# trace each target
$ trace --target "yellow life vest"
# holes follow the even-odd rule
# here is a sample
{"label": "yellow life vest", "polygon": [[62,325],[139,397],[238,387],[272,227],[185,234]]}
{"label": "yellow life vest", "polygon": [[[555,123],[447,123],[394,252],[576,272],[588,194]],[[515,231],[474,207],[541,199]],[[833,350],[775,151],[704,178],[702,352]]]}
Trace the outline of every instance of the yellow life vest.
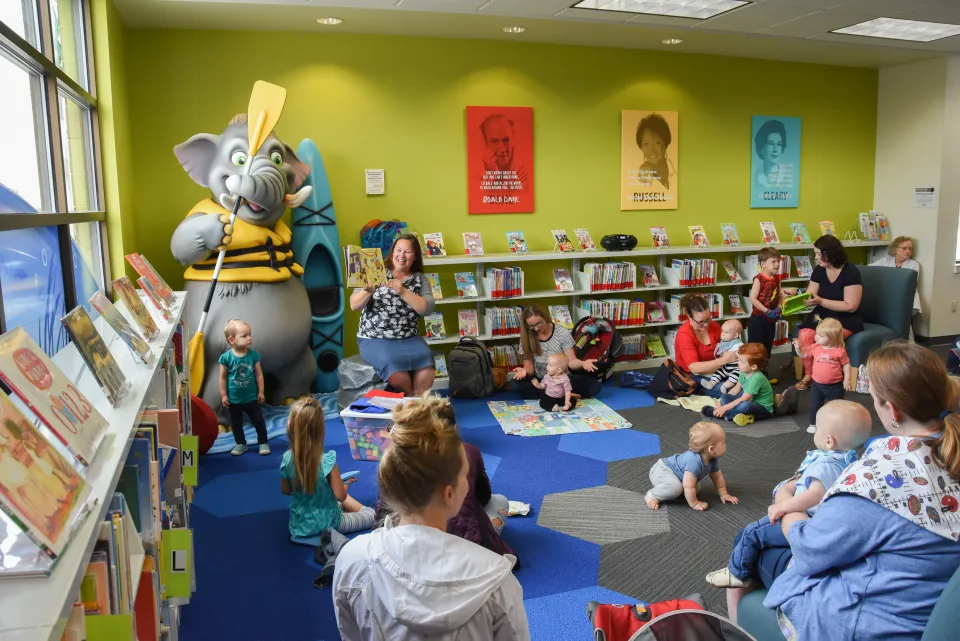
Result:
{"label": "yellow life vest", "polygon": [[[232,241],[227,248],[218,282],[284,282],[293,275],[303,275],[303,268],[294,261],[291,243],[292,233],[283,221],[278,221],[272,230],[247,223],[237,217],[234,226]],[[183,275],[186,280],[197,281],[211,281],[217,259],[217,253],[207,259],[190,266]],[[231,213],[210,199],[205,199],[196,205],[186,217],[200,213],[213,216],[227,215]]]}

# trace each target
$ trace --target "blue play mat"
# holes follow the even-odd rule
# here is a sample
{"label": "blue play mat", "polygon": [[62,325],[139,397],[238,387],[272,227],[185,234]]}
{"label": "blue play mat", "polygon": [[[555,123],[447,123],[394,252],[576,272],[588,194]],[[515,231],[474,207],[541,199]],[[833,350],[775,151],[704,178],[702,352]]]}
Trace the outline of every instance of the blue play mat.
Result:
{"label": "blue play mat", "polygon": [[[263,405],[262,410],[268,433],[268,441],[286,434],[286,429],[289,412],[289,406],[279,406]],[[339,411],[337,403],[337,393],[313,394],[320,403],[326,419],[330,420],[339,418]],[[208,454],[216,454],[230,451],[236,443],[232,432],[219,434]],[[248,443],[257,443],[256,430],[245,415],[244,433]]]}

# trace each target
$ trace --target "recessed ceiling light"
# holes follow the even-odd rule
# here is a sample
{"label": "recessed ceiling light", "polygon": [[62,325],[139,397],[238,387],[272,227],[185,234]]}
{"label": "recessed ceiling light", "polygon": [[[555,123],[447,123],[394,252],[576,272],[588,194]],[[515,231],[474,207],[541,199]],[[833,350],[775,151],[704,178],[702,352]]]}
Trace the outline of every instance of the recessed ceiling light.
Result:
{"label": "recessed ceiling light", "polygon": [[324,25],[340,25],[343,21],[342,19],[334,17],[325,17],[323,18],[318,18],[317,23]]}
{"label": "recessed ceiling light", "polygon": [[677,45],[682,43],[683,41],[682,39],[674,38],[671,38],[667,39],[661,40],[662,44],[669,45]]}
{"label": "recessed ceiling light", "polygon": [[753,3],[746,0],[581,0],[573,8],[601,10],[697,19],[709,19],[722,13]]}
{"label": "recessed ceiling light", "polygon": [[921,42],[929,42],[956,35],[960,35],[960,25],[887,18],[879,18],[832,31],[835,33],[877,38],[892,39]]}
{"label": "recessed ceiling light", "polygon": [[505,27],[502,29],[504,33],[517,34],[522,33],[526,31],[526,28],[521,26],[511,26],[509,27]]}

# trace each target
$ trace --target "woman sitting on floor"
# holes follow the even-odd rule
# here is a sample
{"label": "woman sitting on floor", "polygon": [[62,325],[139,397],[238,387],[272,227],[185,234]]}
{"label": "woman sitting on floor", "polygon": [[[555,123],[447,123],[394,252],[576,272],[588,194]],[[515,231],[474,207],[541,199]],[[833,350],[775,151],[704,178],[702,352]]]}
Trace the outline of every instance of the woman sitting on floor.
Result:
{"label": "woman sitting on floor", "polygon": [[[715,357],[715,350],[721,339],[721,326],[712,319],[712,313],[706,299],[702,294],[688,293],[681,298],[679,305],[688,319],[678,330],[675,341],[675,361],[680,368],[691,374],[698,383],[708,378],[718,370],[728,364],[737,362],[738,354],[734,351],[727,351],[719,357]],[[707,389],[698,384],[696,393],[720,399],[722,393],[720,386]]]}
{"label": "woman sitting on floor", "polygon": [[[516,553],[500,536],[506,522],[509,503],[505,496],[493,494],[489,478],[486,473],[480,450],[474,445],[463,442],[469,466],[468,477],[468,490],[462,506],[457,514],[448,520],[446,532],[482,546],[498,554],[510,554],[516,558]],[[451,429],[456,429],[456,419],[453,406],[448,400],[435,396],[427,396],[417,401],[429,407],[436,417]],[[383,525],[387,519],[395,518],[395,513],[383,502],[382,497],[377,500],[375,520],[379,527]],[[514,569],[519,567],[518,559]]]}
{"label": "woman sitting on floor", "polygon": [[539,399],[542,395],[540,390],[531,383],[533,378],[541,379],[546,375],[549,357],[557,353],[565,354],[568,359],[569,376],[573,392],[583,398],[593,397],[600,391],[600,383],[596,377],[585,375],[574,370],[589,373],[596,372],[595,359],[580,360],[575,356],[573,335],[564,327],[552,322],[541,306],[535,304],[525,307],[521,318],[524,325],[521,341],[525,360],[522,366],[513,369],[515,376],[511,389],[526,399]]}
{"label": "woman sitting on floor", "polygon": [[469,490],[469,463],[459,434],[438,417],[429,403],[414,399],[394,409],[391,443],[379,465],[379,482],[384,501],[400,515],[372,533],[360,536],[345,545],[337,559],[332,588],[337,623],[342,637],[351,641],[396,640],[427,637],[440,641],[530,640],[521,586],[511,571],[516,560],[510,555],[500,555],[446,532],[448,520],[457,515]]}
{"label": "woman sitting on floor", "polygon": [[435,305],[429,280],[423,273],[423,263],[419,241],[413,234],[405,234],[397,237],[384,263],[389,281],[385,286],[356,289],[349,299],[352,311],[362,310],[358,333],[358,345],[361,358],[376,370],[381,380],[386,381],[390,387],[407,395],[419,395],[430,390],[434,382],[435,370],[432,351],[423,338],[418,335],[418,318],[432,313]]}
{"label": "woman sitting on floor", "polygon": [[[780,524],[791,548],[774,548],[761,553],[758,572],[769,589],[763,605],[776,610],[781,627],[787,639],[920,639],[933,608],[950,578],[960,566],[960,525],[956,518],[960,478],[960,425],[958,381],[949,377],[941,360],[932,352],[916,344],[893,342],[880,347],[868,359],[871,394],[877,414],[890,436],[872,441],[860,460],[848,467],[828,491],[812,518],[802,511],[784,515]],[[745,588],[728,590],[728,610],[733,615]],[[936,505],[924,507],[924,496],[935,495]]]}

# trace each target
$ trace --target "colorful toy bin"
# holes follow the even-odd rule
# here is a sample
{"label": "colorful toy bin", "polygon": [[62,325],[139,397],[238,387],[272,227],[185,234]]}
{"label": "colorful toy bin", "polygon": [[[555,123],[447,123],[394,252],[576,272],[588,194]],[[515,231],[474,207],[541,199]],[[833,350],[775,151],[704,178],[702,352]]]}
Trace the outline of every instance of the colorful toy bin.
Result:
{"label": "colorful toy bin", "polygon": [[393,425],[390,413],[379,415],[363,414],[346,409],[340,412],[340,416],[345,426],[353,459],[359,460],[380,461],[390,441],[389,432]]}

